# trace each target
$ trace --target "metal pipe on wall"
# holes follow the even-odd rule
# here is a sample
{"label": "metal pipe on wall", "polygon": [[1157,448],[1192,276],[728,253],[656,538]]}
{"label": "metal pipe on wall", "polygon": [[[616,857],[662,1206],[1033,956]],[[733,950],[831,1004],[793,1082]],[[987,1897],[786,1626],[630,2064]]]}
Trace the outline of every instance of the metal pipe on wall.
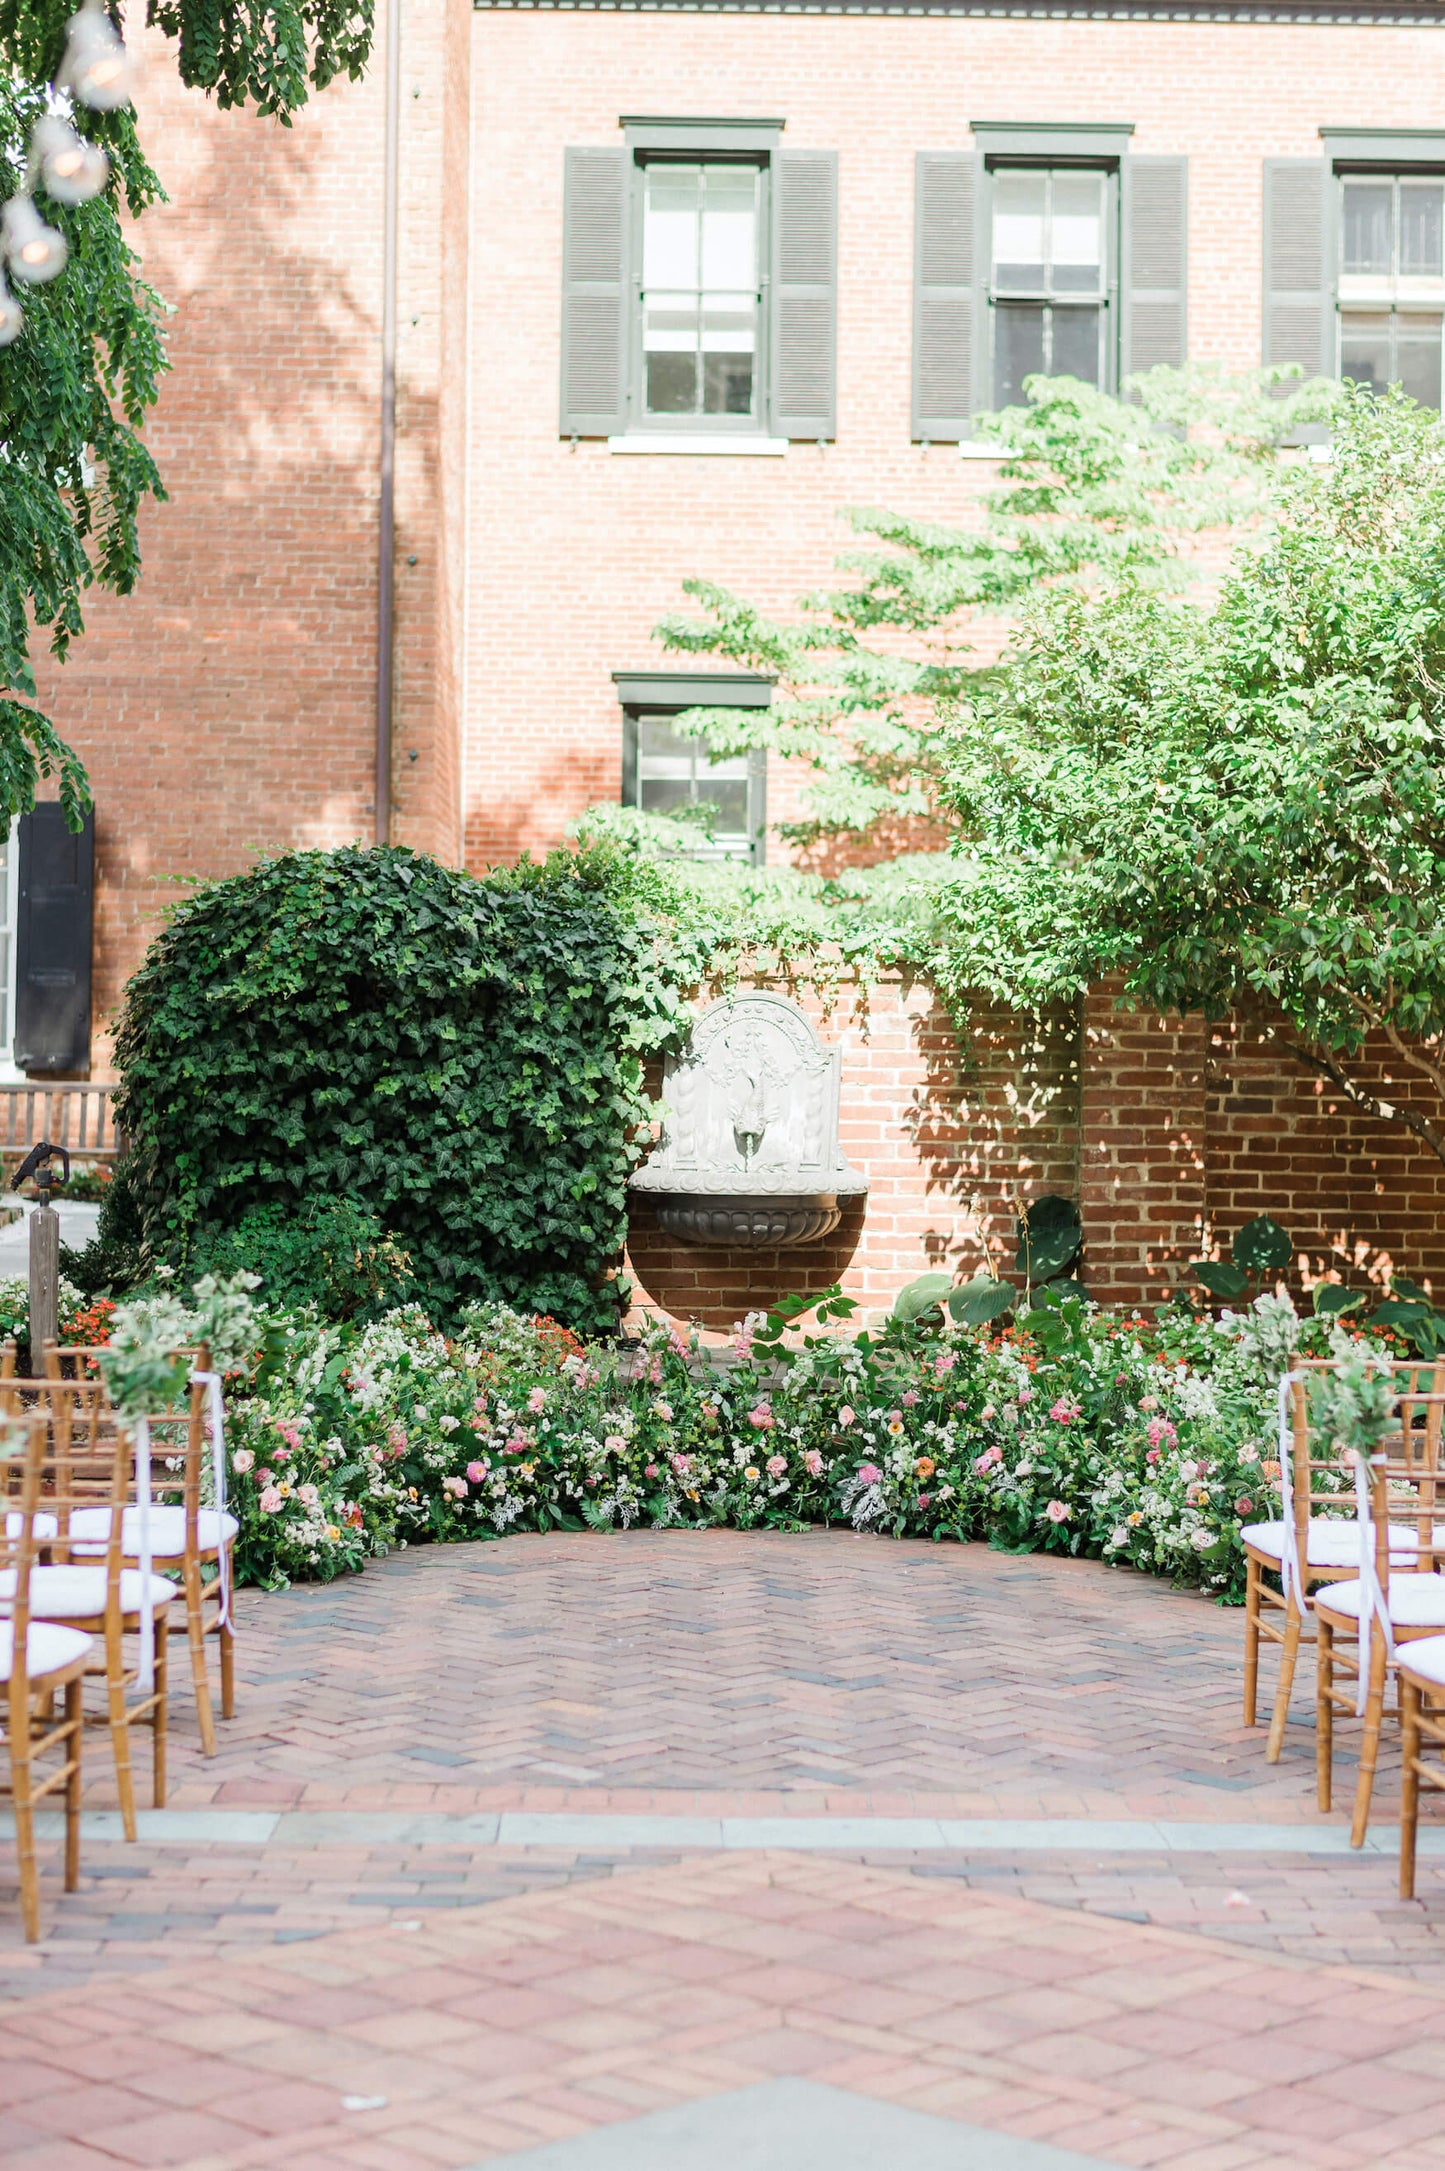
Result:
{"label": "metal pipe on wall", "polygon": [[375,842],[380,845],[390,842],[392,799],[392,757],[395,624],[395,464],[401,18],[402,0],[387,0],[383,233],[383,289],[378,581],[378,630],[375,753]]}

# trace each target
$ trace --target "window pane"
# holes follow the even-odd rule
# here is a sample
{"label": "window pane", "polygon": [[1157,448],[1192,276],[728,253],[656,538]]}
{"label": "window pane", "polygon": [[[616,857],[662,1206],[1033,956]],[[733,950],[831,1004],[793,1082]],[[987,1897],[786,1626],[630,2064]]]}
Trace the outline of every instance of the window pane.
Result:
{"label": "window pane", "polygon": [[1052,352],[1050,360],[1050,373],[1055,376],[1072,376],[1096,387],[1100,381],[1100,308],[1056,307],[1052,311]]}
{"label": "window pane", "polygon": [[638,720],[639,757],[647,765],[659,757],[681,760],[690,766],[695,753],[700,750],[700,741],[682,736],[674,730],[671,716],[663,714],[642,714]]}
{"label": "window pane", "polygon": [[1396,374],[1405,392],[1426,408],[1438,410],[1441,404],[1441,321],[1440,317],[1401,312],[1396,315]]}
{"label": "window pane", "polygon": [[694,790],[690,779],[673,779],[642,777],[639,784],[639,803],[643,812],[660,815],[673,815],[694,804]]}
{"label": "window pane", "polygon": [[999,407],[1024,404],[1024,378],[1044,371],[1044,341],[1045,311],[1043,305],[1000,304],[995,307],[995,404]]}
{"label": "window pane", "polygon": [[1378,394],[1386,390],[1390,380],[1389,353],[1389,313],[1383,312],[1343,312],[1341,320],[1341,376],[1367,386]]}
{"label": "window pane", "polygon": [[1408,181],[1400,185],[1400,272],[1404,275],[1440,277],[1442,270],[1442,183]]}
{"label": "window pane", "polygon": [[1049,248],[1052,292],[1097,292],[1101,284],[1104,176],[1096,172],[1062,172],[1053,174]]}
{"label": "window pane", "polygon": [[711,414],[748,415],[753,411],[753,364],[751,355],[706,354],[703,363],[703,409]]}
{"label": "window pane", "polygon": [[646,403],[649,412],[664,414],[697,412],[698,360],[697,354],[649,350],[646,355]]}
{"label": "window pane", "polygon": [[745,834],[748,826],[748,786],[746,780],[723,780],[709,773],[699,778],[696,795],[697,801],[713,808],[715,829],[722,833]]}
{"label": "window pane", "polygon": [[758,169],[746,166],[706,168],[701,247],[701,283],[707,287],[756,288],[756,203],[758,184]]}
{"label": "window pane", "polygon": [[645,170],[643,281],[645,288],[694,288],[699,282],[699,224],[701,204],[702,173],[700,168],[649,165]]}
{"label": "window pane", "polygon": [[1343,271],[1347,274],[1389,275],[1393,268],[1393,183],[1386,181],[1346,181],[1343,191]]}
{"label": "window pane", "polygon": [[993,175],[993,248],[996,288],[1008,292],[1038,292],[1043,290],[1045,271],[1045,219],[1048,175],[1041,171],[1003,168]]}

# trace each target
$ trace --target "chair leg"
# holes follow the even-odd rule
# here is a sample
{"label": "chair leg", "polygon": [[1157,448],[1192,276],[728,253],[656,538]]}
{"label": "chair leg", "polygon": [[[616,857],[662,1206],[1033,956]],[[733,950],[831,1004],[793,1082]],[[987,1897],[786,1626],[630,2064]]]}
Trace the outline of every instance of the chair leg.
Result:
{"label": "chair leg", "polygon": [[65,1851],[64,1890],[73,1892],[78,1889],[80,1865],[80,1825],[83,1781],[82,1758],[84,1727],[84,1676],[78,1676],[66,1686],[65,1702],[66,1746],[68,1766],[65,1795]]}
{"label": "chair leg", "polygon": [[1333,1706],[1333,1629],[1323,1617],[1317,1615],[1316,1751],[1317,1773],[1317,1803],[1322,1812],[1330,1810],[1332,1796]]}
{"label": "chair leg", "polygon": [[125,1840],[134,1843],[137,1833],[134,1782],[130,1759],[130,1737],[129,1716],[126,1705],[123,1669],[107,1660],[107,1704],[119,1802]]}
{"label": "chair leg", "polygon": [[1400,1685],[1402,1736],[1402,1782],[1400,1836],[1399,1890],[1401,1899],[1412,1900],[1415,1896],[1416,1857],[1419,1787],[1418,1761],[1421,1751],[1420,1715],[1421,1693],[1415,1683],[1402,1679]]}
{"label": "chair leg", "polygon": [[163,1611],[156,1620],[155,1665],[155,1688],[156,1698],[151,1717],[153,1737],[153,1804],[157,1809],[165,1807],[167,1784],[168,1705],[168,1615]]}
{"label": "chair leg", "polygon": [[[1381,1732],[1388,1660],[1385,1642],[1376,1622],[1369,1623],[1369,1670],[1365,1720],[1351,1833],[1351,1846],[1357,1848],[1363,1845],[1366,1835]],[[1361,1651],[1361,1665],[1365,1664],[1365,1653]]]}
{"label": "chair leg", "polygon": [[24,1940],[30,1943],[38,1941],[40,1933],[38,1871],[35,1857],[33,1811],[31,1791],[31,1714],[28,1702],[22,1707],[12,1698],[10,1709],[11,1737],[10,1749],[12,1796]]}
{"label": "chair leg", "polygon": [[219,1623],[218,1634],[220,1653],[221,1706],[222,1718],[228,1720],[234,1717],[235,1707],[234,1658],[234,1634],[230,1623],[224,1619]]}
{"label": "chair leg", "polygon": [[203,1595],[198,1566],[188,1560],[184,1573],[184,1584],[192,1678],[203,1752],[207,1758],[214,1757],[216,1750],[215,1729],[206,1666],[204,1617],[202,1609]]}
{"label": "chair leg", "polygon": [[1243,1724],[1253,1728],[1257,1722],[1257,1697],[1260,1633],[1260,1571],[1258,1562],[1251,1556],[1247,1560],[1245,1626],[1245,1647]]}
{"label": "chair leg", "polygon": [[1273,1711],[1266,1753],[1267,1762],[1277,1762],[1281,1754],[1302,1630],[1302,1617],[1297,1598],[1292,1591],[1289,1603]]}

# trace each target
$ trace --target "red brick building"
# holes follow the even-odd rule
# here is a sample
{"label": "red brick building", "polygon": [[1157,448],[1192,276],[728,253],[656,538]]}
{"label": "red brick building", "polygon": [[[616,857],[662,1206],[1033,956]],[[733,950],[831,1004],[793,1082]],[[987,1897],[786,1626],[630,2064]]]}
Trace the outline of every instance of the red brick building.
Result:
{"label": "red brick building", "polygon": [[[96,790],[95,1069],[104,1074],[107,1016],[176,883],[244,866],[252,852],[373,835],[379,791],[391,836],[475,867],[554,843],[587,803],[626,794],[659,806],[698,787],[666,714],[705,694],[650,637],[695,572],[780,610],[827,576],[849,504],[957,518],[983,475],[968,423],[1041,365],[1116,381],[1129,368],[1194,356],[1393,377],[1438,400],[1444,299],[1445,9],[1433,4],[1045,5],[550,8],[401,0],[395,131],[396,460],[389,757],[378,785],[378,624],[388,85],[386,22],[365,84],[328,90],[287,133],[183,93],[157,39],[142,104],[170,202],[140,232],[147,272],[175,303],[174,368],[150,433],[171,497],[145,519],[146,574],[135,598],[92,601],[85,642],[43,695],[88,762]],[[835,1268],[879,1296],[934,1257],[969,1260],[978,1248],[969,1198],[1000,1227],[1010,1189],[1066,1188],[1082,1199],[1100,1291],[1144,1295],[1202,1240],[1265,1205],[1290,1221],[1318,1264],[1346,1252],[1445,1272],[1437,1173],[1387,1127],[1331,1110],[1309,1084],[1194,1027],[1116,1020],[1103,1000],[1026,1062],[999,1020],[971,1082],[951,1082],[917,994],[888,996],[871,1040],[844,1026],[847,1151],[876,1170],[866,1222],[837,1256],[752,1261],[747,1287]],[[788,801],[788,779],[739,763],[709,783],[748,850]],[[635,1247],[662,1302],[675,1272],[642,1227]]]}

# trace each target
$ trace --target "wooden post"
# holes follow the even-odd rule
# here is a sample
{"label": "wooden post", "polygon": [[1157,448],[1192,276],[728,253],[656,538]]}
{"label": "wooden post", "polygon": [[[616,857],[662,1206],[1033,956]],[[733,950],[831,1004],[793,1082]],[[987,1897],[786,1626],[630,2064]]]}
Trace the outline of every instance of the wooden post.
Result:
{"label": "wooden post", "polygon": [[46,1202],[36,1207],[29,1218],[29,1310],[30,1368],[32,1376],[39,1376],[43,1361],[42,1353],[47,1342],[57,1339],[59,1260],[59,1217],[46,1198]]}

